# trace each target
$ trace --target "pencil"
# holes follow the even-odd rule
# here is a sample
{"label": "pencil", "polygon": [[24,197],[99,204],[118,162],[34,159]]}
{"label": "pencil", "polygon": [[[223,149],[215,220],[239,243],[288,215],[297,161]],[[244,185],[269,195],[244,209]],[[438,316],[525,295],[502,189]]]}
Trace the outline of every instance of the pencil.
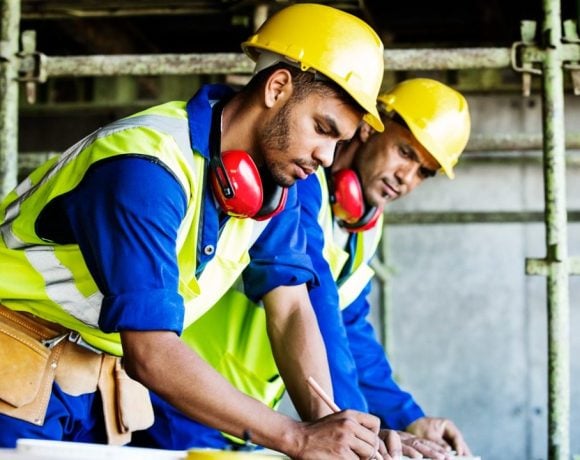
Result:
{"label": "pencil", "polygon": [[341,410],[330,397],[322,388],[311,375],[307,380],[307,382],[315,392],[327,405],[333,412],[340,412]]}

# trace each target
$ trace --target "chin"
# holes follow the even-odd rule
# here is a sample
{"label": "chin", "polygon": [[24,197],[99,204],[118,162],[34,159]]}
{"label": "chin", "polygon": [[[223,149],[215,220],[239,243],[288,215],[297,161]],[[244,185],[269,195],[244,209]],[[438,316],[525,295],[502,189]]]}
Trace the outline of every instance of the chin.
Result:
{"label": "chin", "polygon": [[297,180],[300,180],[298,178],[291,176],[277,176],[274,178],[274,182],[278,185],[282,187],[289,187],[295,184]]}

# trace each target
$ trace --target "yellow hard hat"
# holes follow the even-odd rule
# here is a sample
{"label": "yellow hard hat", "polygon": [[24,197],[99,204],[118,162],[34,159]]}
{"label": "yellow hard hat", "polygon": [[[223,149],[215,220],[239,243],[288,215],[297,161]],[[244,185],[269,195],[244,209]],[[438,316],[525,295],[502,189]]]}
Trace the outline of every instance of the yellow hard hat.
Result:
{"label": "yellow hard hat", "polygon": [[401,82],[388,92],[380,95],[378,99],[385,107],[387,111],[395,111],[404,120],[415,137],[439,163],[449,178],[454,179],[453,168],[456,164],[468,141],[470,133],[470,117],[467,101],[459,92],[435,80],[423,78],[417,78]]}
{"label": "yellow hard hat", "polygon": [[384,127],[377,110],[376,103],[384,73],[384,64],[383,45],[379,37],[367,23],[348,13],[325,5],[302,3],[289,6],[279,11],[268,19],[255,34],[242,44],[242,50],[256,62],[262,52],[267,51],[277,54],[293,61],[304,71],[312,69],[319,72],[342,87],[366,112],[364,120],[377,131],[383,131]]}

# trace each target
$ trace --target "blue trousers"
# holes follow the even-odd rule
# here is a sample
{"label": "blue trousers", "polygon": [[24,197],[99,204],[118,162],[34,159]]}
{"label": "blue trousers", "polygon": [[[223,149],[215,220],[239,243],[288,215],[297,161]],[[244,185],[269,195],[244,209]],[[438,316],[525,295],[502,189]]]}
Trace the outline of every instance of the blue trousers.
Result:
{"label": "blue trousers", "polygon": [[15,448],[17,440],[22,438],[71,441],[95,443],[107,443],[107,438],[104,423],[103,410],[100,396],[98,392],[76,396],[68,395],[61,390],[58,384],[54,383],[52,394],[50,398],[44,424],[40,426],[8,416],[0,414],[0,447],[7,448]]}

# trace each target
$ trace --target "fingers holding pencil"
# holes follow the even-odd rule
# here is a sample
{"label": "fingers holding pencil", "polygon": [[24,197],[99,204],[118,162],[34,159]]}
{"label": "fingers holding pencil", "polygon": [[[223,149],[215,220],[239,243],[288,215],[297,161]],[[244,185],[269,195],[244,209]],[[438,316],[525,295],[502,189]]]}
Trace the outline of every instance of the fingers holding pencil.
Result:
{"label": "fingers holding pencil", "polygon": [[[378,418],[372,415],[350,410],[343,411],[344,415],[354,420],[358,427],[353,430],[357,439],[352,447],[353,452],[361,459],[378,460],[399,460],[402,450],[401,443],[396,432],[392,432],[394,436],[389,436],[388,443],[388,450],[383,441],[378,436],[380,428],[380,422]],[[327,405],[334,413],[342,412],[340,408],[316,381],[313,377],[308,377],[307,382],[312,389]],[[372,451],[369,453],[368,447],[372,447]]]}

